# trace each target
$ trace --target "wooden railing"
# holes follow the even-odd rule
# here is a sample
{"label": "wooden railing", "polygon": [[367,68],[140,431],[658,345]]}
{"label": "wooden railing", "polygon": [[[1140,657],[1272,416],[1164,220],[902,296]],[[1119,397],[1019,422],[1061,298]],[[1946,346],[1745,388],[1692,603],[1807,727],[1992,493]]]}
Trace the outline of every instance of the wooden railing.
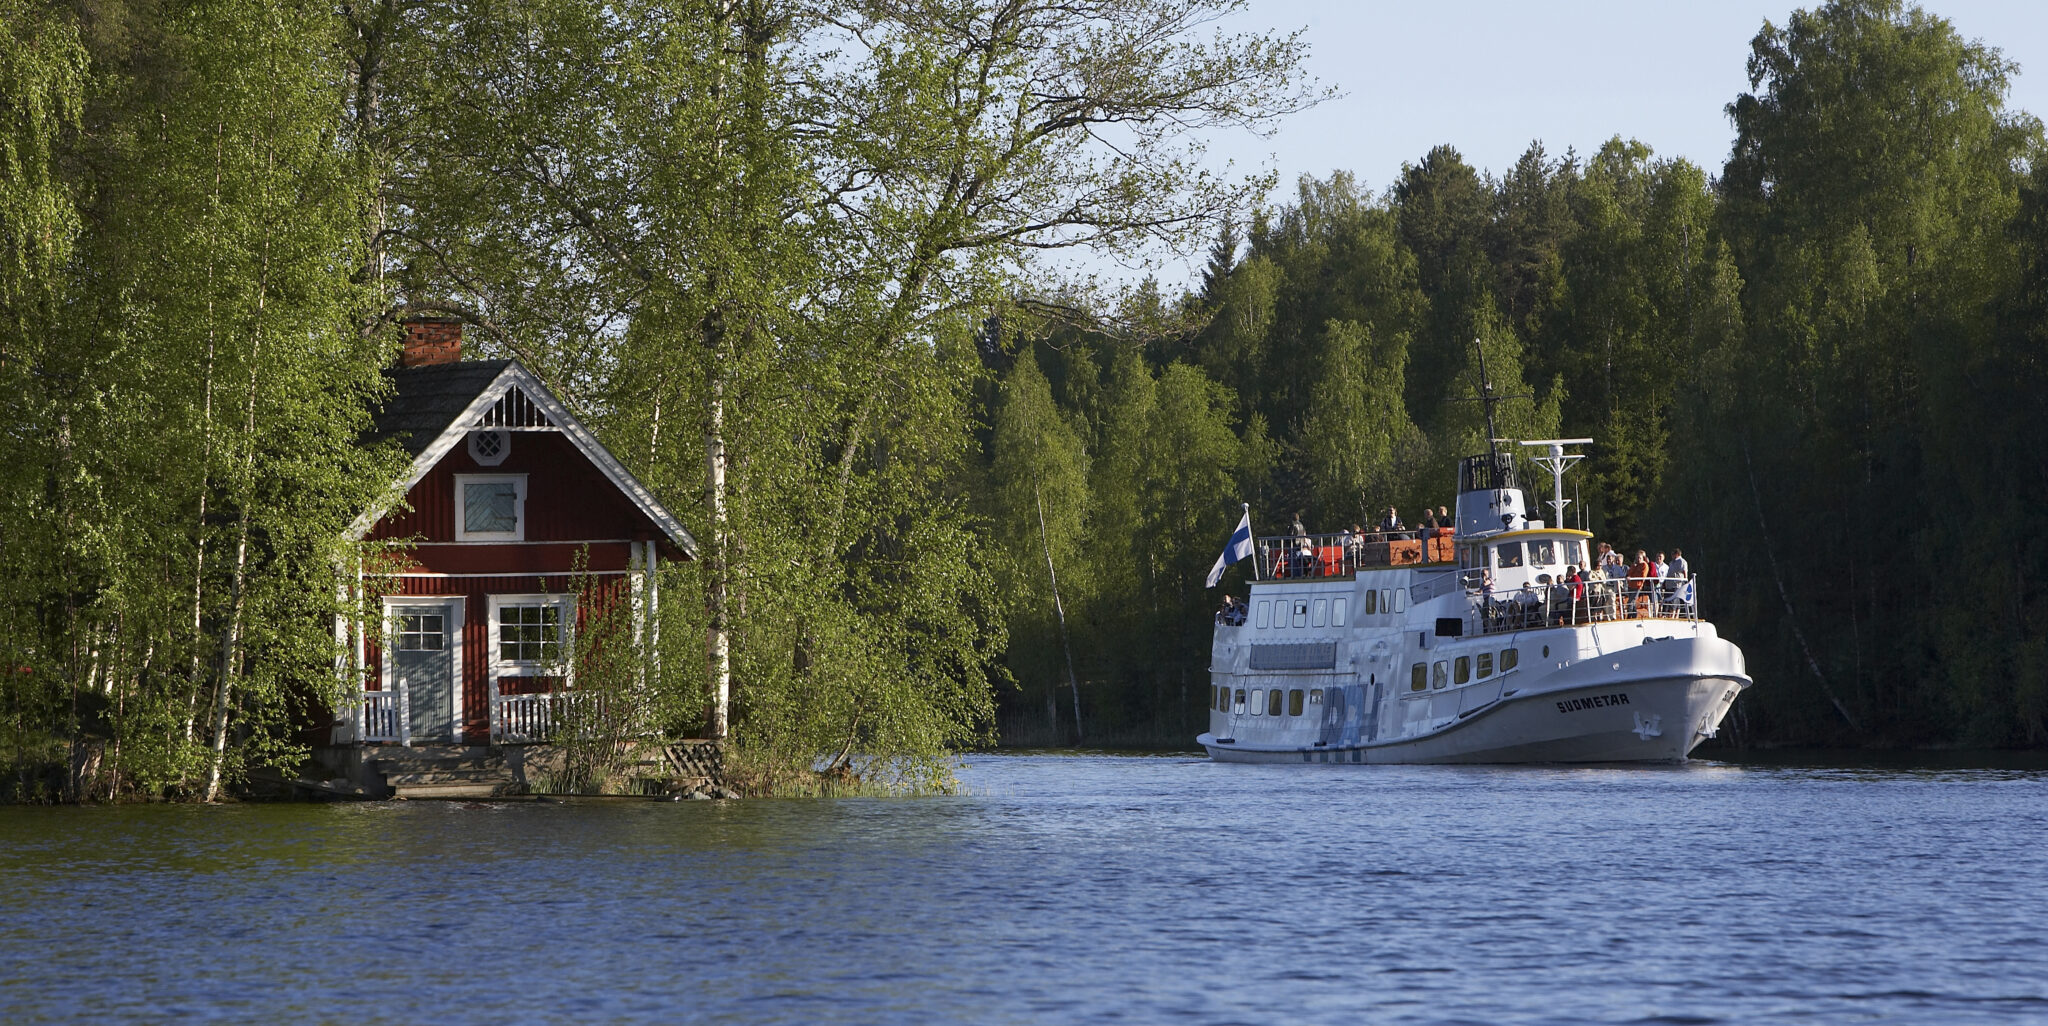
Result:
{"label": "wooden railing", "polygon": [[361,742],[396,742],[409,745],[409,707],[407,691],[402,686],[396,690],[361,692],[362,700],[356,708],[357,740]]}
{"label": "wooden railing", "polygon": [[580,711],[592,704],[596,696],[571,692],[516,694],[496,693],[498,687],[494,683],[491,707],[491,742],[496,743],[522,743],[548,741],[554,732],[557,715],[568,711],[573,705]]}

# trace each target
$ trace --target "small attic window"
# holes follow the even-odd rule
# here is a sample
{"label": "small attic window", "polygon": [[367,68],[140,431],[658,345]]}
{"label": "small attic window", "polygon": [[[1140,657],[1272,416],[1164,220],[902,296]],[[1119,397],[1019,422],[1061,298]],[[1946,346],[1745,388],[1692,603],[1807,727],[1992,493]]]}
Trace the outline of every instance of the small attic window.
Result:
{"label": "small attic window", "polygon": [[457,541],[524,541],[524,507],[527,483],[526,475],[455,475],[455,532]]}
{"label": "small attic window", "polygon": [[470,431],[467,441],[468,454],[480,467],[496,467],[503,463],[509,455],[511,444],[511,432],[501,428]]}

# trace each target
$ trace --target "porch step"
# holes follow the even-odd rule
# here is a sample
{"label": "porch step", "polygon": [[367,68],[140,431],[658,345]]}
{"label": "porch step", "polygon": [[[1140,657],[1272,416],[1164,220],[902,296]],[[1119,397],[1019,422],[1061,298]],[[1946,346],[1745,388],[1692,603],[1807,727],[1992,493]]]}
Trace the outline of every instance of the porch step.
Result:
{"label": "porch step", "polygon": [[482,746],[439,745],[408,748],[396,747],[381,748],[365,757],[370,769],[381,775],[392,796],[398,798],[478,798],[521,793],[523,789],[497,750]]}
{"label": "porch step", "polygon": [[522,789],[508,777],[502,781],[480,780],[406,784],[392,783],[394,798],[409,799],[459,799],[496,797],[521,793]]}

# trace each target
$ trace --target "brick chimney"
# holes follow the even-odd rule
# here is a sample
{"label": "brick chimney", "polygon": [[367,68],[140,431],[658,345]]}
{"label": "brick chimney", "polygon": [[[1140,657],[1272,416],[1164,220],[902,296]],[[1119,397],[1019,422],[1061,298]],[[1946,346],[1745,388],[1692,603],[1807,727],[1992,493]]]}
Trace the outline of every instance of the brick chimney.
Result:
{"label": "brick chimney", "polygon": [[401,367],[420,367],[458,362],[461,357],[462,320],[454,318],[423,317],[405,320],[406,337],[400,360]]}

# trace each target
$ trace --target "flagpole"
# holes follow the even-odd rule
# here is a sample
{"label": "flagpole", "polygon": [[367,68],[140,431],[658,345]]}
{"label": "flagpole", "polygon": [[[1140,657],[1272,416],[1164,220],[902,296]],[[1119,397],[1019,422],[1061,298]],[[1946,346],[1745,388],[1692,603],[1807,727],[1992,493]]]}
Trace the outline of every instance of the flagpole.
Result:
{"label": "flagpole", "polygon": [[[1253,547],[1252,561],[1253,565],[1249,580],[1255,581],[1259,580],[1259,555],[1256,542],[1256,530],[1252,531]],[[1249,527],[1249,503],[1243,503],[1245,522]]]}

